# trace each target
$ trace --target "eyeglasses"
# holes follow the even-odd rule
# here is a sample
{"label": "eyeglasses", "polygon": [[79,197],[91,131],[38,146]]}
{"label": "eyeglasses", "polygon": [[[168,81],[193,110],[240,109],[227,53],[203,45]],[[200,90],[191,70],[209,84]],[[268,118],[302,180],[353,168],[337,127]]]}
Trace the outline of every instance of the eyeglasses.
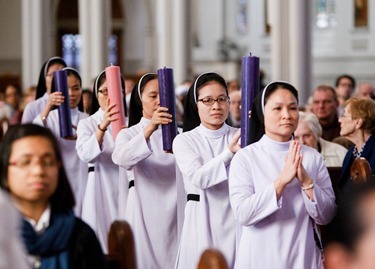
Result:
{"label": "eyeglasses", "polygon": [[218,98],[217,99],[209,97],[207,98],[198,99],[197,101],[200,102],[204,103],[203,104],[208,106],[209,104],[210,106],[212,105],[216,102],[217,102],[221,105],[225,105],[224,104],[229,102],[230,98],[227,96],[222,96]]}
{"label": "eyeglasses", "polygon": [[10,166],[14,166],[17,167],[21,169],[29,169],[33,166],[37,165],[38,164],[42,166],[42,167],[46,169],[54,167],[58,164],[58,162],[54,157],[50,156],[45,156],[47,157],[39,158],[34,158],[26,157],[16,161],[11,161],[7,164]]}
{"label": "eyeglasses", "polygon": [[[108,95],[108,89],[101,89],[103,90],[98,90],[98,92],[106,96]],[[123,93],[124,96],[125,92],[124,90],[120,91]]]}
{"label": "eyeglasses", "polygon": [[343,111],[340,115],[340,118],[351,117],[351,115],[349,115],[344,112]]}
{"label": "eyeglasses", "polygon": [[106,96],[108,95],[108,89],[101,89],[103,90],[98,90],[98,92]]}

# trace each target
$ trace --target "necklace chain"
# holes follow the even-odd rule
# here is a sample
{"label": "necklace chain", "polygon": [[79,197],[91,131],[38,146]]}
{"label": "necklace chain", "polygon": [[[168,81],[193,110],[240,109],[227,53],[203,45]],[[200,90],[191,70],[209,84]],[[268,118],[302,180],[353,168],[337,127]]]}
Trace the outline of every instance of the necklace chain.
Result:
{"label": "necklace chain", "polygon": [[354,157],[356,158],[360,158],[364,149],[364,146],[365,148],[367,142],[371,136],[365,141],[365,142],[360,150],[361,151],[358,151],[356,146],[354,146],[353,153]]}

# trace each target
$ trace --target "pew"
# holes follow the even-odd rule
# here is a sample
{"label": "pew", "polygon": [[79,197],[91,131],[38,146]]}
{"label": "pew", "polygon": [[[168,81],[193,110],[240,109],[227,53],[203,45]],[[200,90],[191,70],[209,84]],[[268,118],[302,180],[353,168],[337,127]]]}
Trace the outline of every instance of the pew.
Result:
{"label": "pew", "polygon": [[204,251],[201,256],[198,265],[197,269],[228,269],[227,263],[224,256],[223,255],[219,250],[209,248]]}
{"label": "pew", "polygon": [[363,157],[359,157],[354,160],[352,165],[351,167],[350,174],[353,182],[356,183],[363,183],[368,181],[372,179],[373,177],[371,171],[371,167],[368,161]]}
{"label": "pew", "polygon": [[108,269],[136,269],[135,248],[134,243],[134,239],[132,231],[130,225],[126,221],[122,220],[117,220],[112,223],[110,228],[108,240],[108,253],[106,257]]}

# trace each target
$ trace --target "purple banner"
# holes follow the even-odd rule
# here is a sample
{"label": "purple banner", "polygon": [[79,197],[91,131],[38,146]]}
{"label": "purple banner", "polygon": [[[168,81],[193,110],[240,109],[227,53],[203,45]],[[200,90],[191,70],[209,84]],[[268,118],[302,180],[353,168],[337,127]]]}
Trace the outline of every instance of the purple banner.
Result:
{"label": "purple banner", "polygon": [[158,70],[158,82],[159,86],[160,106],[168,108],[168,113],[172,114],[172,122],[168,124],[162,126],[163,148],[164,151],[172,151],[172,146],[173,140],[177,134],[176,109],[176,102],[175,97],[174,84],[173,69],[164,67],[164,68]]}
{"label": "purple banner", "polygon": [[251,120],[249,114],[252,108],[253,102],[260,89],[259,57],[255,57],[250,54],[250,56],[246,56],[242,58],[242,81],[241,104],[241,146],[242,148],[249,145],[250,137],[250,122]]}

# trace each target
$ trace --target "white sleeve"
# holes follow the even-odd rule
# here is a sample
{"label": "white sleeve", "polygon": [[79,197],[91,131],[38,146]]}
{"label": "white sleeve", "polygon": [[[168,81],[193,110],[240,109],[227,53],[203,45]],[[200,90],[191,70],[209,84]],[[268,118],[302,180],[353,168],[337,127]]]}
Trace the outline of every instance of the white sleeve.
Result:
{"label": "white sleeve", "polygon": [[233,156],[229,149],[224,150],[221,154],[204,163],[200,155],[191,144],[184,134],[181,134],[176,136],[173,143],[173,151],[179,168],[182,173],[184,178],[189,180],[193,185],[201,189],[209,188],[222,182],[228,179],[227,169],[226,168],[229,164]]}
{"label": "white sleeve", "polygon": [[[79,157],[83,162],[90,163],[95,162],[96,158],[102,153],[104,147],[100,147],[100,146],[95,134],[97,127],[95,124],[93,125],[89,118],[78,121],[77,132],[76,150]],[[104,135],[110,135],[109,133]]]}
{"label": "white sleeve", "polygon": [[308,213],[315,221],[319,225],[325,225],[329,223],[332,219],[336,211],[335,195],[332,186],[331,180],[323,159],[319,154],[314,161],[315,165],[311,172],[309,173],[313,175],[314,187],[314,201],[311,201],[305,193],[301,190],[303,193],[303,197],[306,209]]}
{"label": "white sleeve", "polygon": [[252,225],[262,220],[275,212],[282,207],[282,197],[277,201],[276,191],[273,184],[269,184],[262,190],[256,192],[253,180],[254,175],[251,170],[247,156],[243,150],[240,150],[233,159],[231,164],[229,176],[229,192],[231,205],[235,215],[236,220],[242,225]]}
{"label": "white sleeve", "polygon": [[115,147],[112,155],[112,159],[114,163],[125,168],[125,169],[130,170],[134,165],[148,157],[153,153],[149,146],[144,135],[143,131],[140,131],[136,136],[132,136],[129,129],[122,129],[118,134],[115,141]]}

